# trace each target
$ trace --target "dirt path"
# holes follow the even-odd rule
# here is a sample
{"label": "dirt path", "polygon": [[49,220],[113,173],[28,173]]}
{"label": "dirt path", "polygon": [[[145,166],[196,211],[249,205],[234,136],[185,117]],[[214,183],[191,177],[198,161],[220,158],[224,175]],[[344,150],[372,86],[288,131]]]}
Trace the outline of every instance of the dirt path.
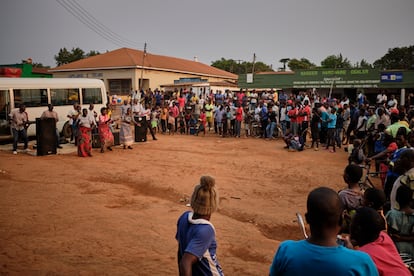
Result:
{"label": "dirt path", "polygon": [[316,152],[312,150],[296,153],[286,152],[281,141],[267,141],[251,138],[245,139],[219,138],[212,135],[207,137],[158,135],[159,140],[136,144],[133,150],[117,149],[101,154],[95,149],[93,158],[78,158],[76,153],[38,157],[22,154],[12,155],[10,151],[0,151],[0,273],[26,275],[177,275],[176,255],[177,245],[175,240],[176,222],[180,214],[189,208],[185,205],[201,175],[210,174],[215,176],[221,202],[221,209],[211,217],[216,228],[218,245],[218,257],[226,275],[266,275],[279,242],[286,239],[300,239],[301,235],[295,217],[296,212],[305,213],[306,194],[315,187],[322,185],[338,190],[343,187],[342,173],[346,163],[347,154],[342,150],[334,154],[323,150]]}

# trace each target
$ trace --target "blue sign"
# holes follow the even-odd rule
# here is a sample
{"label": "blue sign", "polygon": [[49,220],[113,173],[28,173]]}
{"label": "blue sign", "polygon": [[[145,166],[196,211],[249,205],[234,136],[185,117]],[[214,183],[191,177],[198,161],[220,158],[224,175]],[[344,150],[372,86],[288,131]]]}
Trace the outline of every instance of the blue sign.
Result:
{"label": "blue sign", "polygon": [[403,80],[403,73],[401,72],[389,72],[387,73],[381,73],[381,82],[402,82]]}

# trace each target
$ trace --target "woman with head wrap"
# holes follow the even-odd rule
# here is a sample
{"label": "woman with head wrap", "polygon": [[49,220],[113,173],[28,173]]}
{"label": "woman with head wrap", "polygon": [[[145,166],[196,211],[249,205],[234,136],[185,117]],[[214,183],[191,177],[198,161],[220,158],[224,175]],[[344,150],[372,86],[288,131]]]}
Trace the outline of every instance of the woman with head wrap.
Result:
{"label": "woman with head wrap", "polygon": [[215,179],[210,176],[202,176],[199,184],[195,186],[191,199],[191,206],[194,211],[187,211],[178,218],[176,238],[178,242],[178,264],[180,275],[223,275],[222,269],[216,258],[216,248],[215,229],[210,220],[211,214],[218,209],[218,195],[215,189]]}

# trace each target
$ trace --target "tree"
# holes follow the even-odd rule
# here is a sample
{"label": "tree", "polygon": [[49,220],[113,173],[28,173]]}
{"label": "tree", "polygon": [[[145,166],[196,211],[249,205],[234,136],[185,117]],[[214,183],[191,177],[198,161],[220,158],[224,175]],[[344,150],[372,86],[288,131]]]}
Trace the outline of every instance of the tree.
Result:
{"label": "tree", "polygon": [[99,54],[99,52],[95,51],[91,51],[87,54],[81,49],[77,47],[78,48],[73,48],[71,49],[73,50],[69,51],[65,48],[61,48],[58,54],[54,56],[57,66],[58,66],[76,61],[82,59]]}
{"label": "tree", "polygon": [[362,61],[356,63],[354,66],[354,68],[364,68],[369,69],[374,68],[372,67],[374,66],[369,63],[364,59],[360,60]]}
{"label": "tree", "polygon": [[264,64],[266,63],[260,62],[256,62],[254,66],[254,69],[255,73],[262,72],[274,71],[271,66]]}
{"label": "tree", "polygon": [[308,59],[304,58],[302,58],[299,60],[295,58],[293,59],[291,59],[288,63],[288,67],[293,71],[299,69],[313,69],[317,66],[315,64],[311,63]]}
{"label": "tree", "polygon": [[85,57],[90,57],[95,56],[101,54],[97,51],[91,50],[90,52],[85,55]]}
{"label": "tree", "polygon": [[321,67],[324,68],[342,68],[347,69],[352,68],[350,61],[346,58],[343,58],[342,54],[337,55],[339,56],[331,55],[329,56],[324,59],[321,63]]}
{"label": "tree", "polygon": [[387,53],[383,57],[379,59],[374,62],[374,67],[380,69],[384,70],[399,69],[406,69],[404,70],[414,69],[414,44],[413,46],[397,48],[389,49]]}
{"label": "tree", "polygon": [[41,63],[33,63],[33,68],[50,68],[50,66],[45,66]]}
{"label": "tree", "polygon": [[[221,58],[222,59],[212,62],[211,66],[230,72],[236,74],[242,74],[251,73],[253,68],[253,63],[240,60],[227,59]],[[267,65],[262,62],[255,62],[254,66],[254,70],[256,74],[258,72],[273,71],[271,67],[272,66]]]}

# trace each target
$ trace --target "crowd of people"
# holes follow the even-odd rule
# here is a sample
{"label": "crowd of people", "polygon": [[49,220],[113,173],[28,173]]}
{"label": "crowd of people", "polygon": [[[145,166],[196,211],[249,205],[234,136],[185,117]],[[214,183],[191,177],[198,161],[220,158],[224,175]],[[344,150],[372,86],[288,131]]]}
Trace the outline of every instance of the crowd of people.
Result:
{"label": "crowd of people", "polygon": [[[120,127],[120,141],[124,149],[131,149],[134,139],[131,126],[144,124],[136,118],[145,118],[146,126],[154,139],[156,133],[167,134],[195,134],[213,132],[223,137],[239,137],[251,134],[253,122],[258,123],[261,138],[271,139],[277,126],[282,130],[287,149],[296,151],[303,150],[307,142],[315,151],[322,145],[333,153],[343,145],[343,141],[348,141],[349,159],[342,176],[348,187],[338,192],[326,187],[318,187],[308,194],[306,219],[310,229],[310,237],[300,241],[285,241],[280,244],[270,267],[270,275],[412,275],[401,255],[414,259],[414,150],[413,145],[414,111],[405,106],[400,106],[393,95],[388,101],[385,93],[378,94],[376,103],[368,104],[365,97],[361,92],[353,102],[345,97],[339,100],[319,97],[316,93],[301,92],[296,95],[288,95],[283,92],[267,92],[258,94],[241,90],[235,94],[228,91],[199,97],[190,91],[186,93],[182,92],[167,98],[158,91],[152,96],[134,94],[120,106],[121,115],[117,120],[113,119],[111,106],[101,108],[99,116],[92,103],[87,110],[76,103],[67,116],[72,128],[72,139],[77,147],[79,156],[91,156],[91,138],[94,132],[99,134],[102,152],[111,151],[114,143],[113,129],[115,120]],[[192,212],[185,212],[177,221],[178,263],[180,275],[222,275],[223,271],[217,259],[215,229],[210,220],[211,214],[218,209],[218,198],[214,177],[202,176],[191,197]],[[29,123],[24,105],[10,114],[14,137],[13,152],[16,151],[18,137],[22,135],[27,149],[27,136],[24,131]],[[375,160],[375,168],[381,178],[381,187],[374,187],[364,190],[359,184],[363,174],[362,166]],[[53,111],[53,106],[49,105],[41,117],[59,119]],[[304,131],[310,129],[312,141],[308,141]]]}
{"label": "crowd of people", "polygon": [[[298,151],[300,146],[290,143],[293,139],[299,144],[304,142],[305,137],[301,137],[300,127],[311,128],[312,136],[312,145],[316,150],[320,144],[332,152],[341,147],[344,141],[348,141],[349,159],[342,176],[348,187],[338,192],[324,186],[315,189],[308,194],[306,220],[310,228],[310,236],[301,241],[285,241],[281,243],[275,255],[269,271],[269,275],[412,275],[413,269],[411,265],[414,257],[414,203],[413,199],[414,181],[414,145],[411,133],[414,126],[413,111],[403,106],[399,106],[394,97],[387,101],[380,92],[374,105],[368,105],[364,96],[359,94],[354,104],[345,98],[340,101],[330,100],[315,101],[301,98],[289,99],[284,103],[276,102],[279,116],[276,121],[280,126],[287,116],[294,119],[293,112],[283,111],[282,122],[280,109],[290,107],[298,114],[296,118],[308,116],[307,120],[288,122],[282,127],[287,147]],[[206,273],[221,275],[223,271],[216,258],[216,242],[214,228],[209,221],[211,213],[217,208],[204,198],[202,202],[210,207],[210,212],[198,212],[200,206],[195,205],[196,189],[193,194],[191,204],[194,212],[187,212],[178,220],[176,237],[179,245],[178,260],[180,275],[206,275]],[[365,164],[370,165],[371,160],[375,161],[375,166],[382,180],[380,186],[366,189],[360,185]],[[259,108],[272,106],[272,100],[258,100]],[[270,122],[269,117],[259,113],[259,120]],[[311,105],[311,114],[302,110]]]}

